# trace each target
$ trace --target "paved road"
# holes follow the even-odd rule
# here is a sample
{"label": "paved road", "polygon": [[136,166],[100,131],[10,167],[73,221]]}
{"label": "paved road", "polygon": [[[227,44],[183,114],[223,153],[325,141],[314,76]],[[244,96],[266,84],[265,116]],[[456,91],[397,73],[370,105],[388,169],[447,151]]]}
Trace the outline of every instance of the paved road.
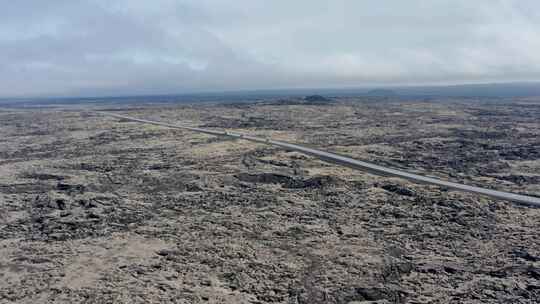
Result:
{"label": "paved road", "polygon": [[403,178],[416,183],[437,185],[445,188],[485,195],[493,198],[506,200],[519,205],[540,208],[540,198],[495,190],[451,182],[408,172],[389,168],[366,162],[353,159],[345,156],[306,147],[300,145],[242,134],[233,132],[219,131],[166,123],[141,119],[115,114],[104,112],[95,112],[104,115],[137,122],[162,126],[170,128],[181,129],[187,130],[219,136],[224,136],[256,142],[280,147],[285,149],[299,152],[316,157],[324,161],[371,173],[378,175]]}

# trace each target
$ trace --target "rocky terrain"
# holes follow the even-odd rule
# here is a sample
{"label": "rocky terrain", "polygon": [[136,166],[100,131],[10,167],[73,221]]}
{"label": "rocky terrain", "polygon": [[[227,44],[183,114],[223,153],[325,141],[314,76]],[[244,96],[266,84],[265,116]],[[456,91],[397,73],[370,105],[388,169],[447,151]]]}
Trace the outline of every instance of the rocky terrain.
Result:
{"label": "rocky terrain", "polygon": [[[540,209],[525,208],[484,197],[377,176],[327,164],[309,157],[263,145],[124,121],[91,113],[84,108],[16,109],[0,109],[0,303],[540,303]],[[391,98],[305,100],[235,104],[115,107],[106,105],[100,109],[136,117],[208,128],[220,128],[315,146],[371,162],[461,182],[540,197],[540,99],[400,101]]]}

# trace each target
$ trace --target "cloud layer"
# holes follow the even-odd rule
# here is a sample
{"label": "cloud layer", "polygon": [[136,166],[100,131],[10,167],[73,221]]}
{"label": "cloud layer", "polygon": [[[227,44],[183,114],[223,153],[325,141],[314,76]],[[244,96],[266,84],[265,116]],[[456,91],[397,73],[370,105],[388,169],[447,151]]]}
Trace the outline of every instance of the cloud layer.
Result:
{"label": "cloud layer", "polygon": [[329,87],[392,84],[413,84],[540,80],[540,2],[533,0],[420,1],[308,0],[286,1],[241,0],[233,1],[205,0],[166,0],[68,1],[17,0],[2,4],[0,11],[0,96],[43,95],[99,95],[176,93],[200,91],[305,87]]}

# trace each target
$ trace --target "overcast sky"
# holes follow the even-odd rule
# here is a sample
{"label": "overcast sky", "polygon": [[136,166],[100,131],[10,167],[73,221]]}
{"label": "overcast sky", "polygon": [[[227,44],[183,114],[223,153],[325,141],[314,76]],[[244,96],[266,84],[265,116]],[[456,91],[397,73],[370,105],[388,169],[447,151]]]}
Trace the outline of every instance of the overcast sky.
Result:
{"label": "overcast sky", "polygon": [[540,0],[501,1],[497,0],[406,1],[330,0],[184,0],[105,0],[85,1],[63,0],[18,0],[3,2],[0,6],[0,96],[97,95],[181,93],[197,91],[322,87],[338,87],[395,84],[457,83],[540,80]]}

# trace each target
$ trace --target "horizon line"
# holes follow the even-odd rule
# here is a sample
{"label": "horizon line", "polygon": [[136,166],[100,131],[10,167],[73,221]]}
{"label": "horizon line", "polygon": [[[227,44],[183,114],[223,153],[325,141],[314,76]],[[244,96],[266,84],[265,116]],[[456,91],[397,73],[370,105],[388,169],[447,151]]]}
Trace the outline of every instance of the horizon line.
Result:
{"label": "horizon line", "polygon": [[348,90],[353,91],[368,90],[366,93],[370,90],[385,89],[396,89],[449,88],[500,85],[540,85],[540,80],[531,80],[529,81],[503,81],[481,82],[472,82],[448,84],[395,84],[367,85],[319,87],[293,87],[271,88],[245,89],[237,89],[188,91],[183,93],[177,92],[171,92],[140,94],[119,94],[71,95],[46,95],[10,96],[4,97],[0,96],[0,100],[22,100],[29,99],[36,100],[59,99],[85,99],[108,98],[129,98],[152,97],[170,97],[193,96],[211,96],[223,94],[235,94],[266,93],[277,93],[281,91],[314,91],[318,90],[339,91],[344,91]]}

